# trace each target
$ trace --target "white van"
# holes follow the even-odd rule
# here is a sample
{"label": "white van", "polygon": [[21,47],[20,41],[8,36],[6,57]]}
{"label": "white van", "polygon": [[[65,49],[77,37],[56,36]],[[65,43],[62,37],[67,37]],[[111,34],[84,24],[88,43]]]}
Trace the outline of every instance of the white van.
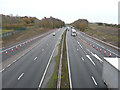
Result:
{"label": "white van", "polygon": [[76,30],[74,29],[71,30],[71,35],[73,36],[77,36]]}

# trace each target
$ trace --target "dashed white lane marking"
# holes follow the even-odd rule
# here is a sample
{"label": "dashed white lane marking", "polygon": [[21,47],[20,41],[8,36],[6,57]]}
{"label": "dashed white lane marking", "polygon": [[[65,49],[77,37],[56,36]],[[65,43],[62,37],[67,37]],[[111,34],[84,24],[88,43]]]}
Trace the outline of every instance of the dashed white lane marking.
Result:
{"label": "dashed white lane marking", "polygon": [[48,44],[47,45],[48,47]]}
{"label": "dashed white lane marking", "polygon": [[86,55],[92,63],[95,67],[95,64],[92,59],[91,59],[89,55]]}
{"label": "dashed white lane marking", "polygon": [[17,61],[15,60],[14,60],[13,63]]}
{"label": "dashed white lane marking", "polygon": [[0,72],[2,72],[6,69],[2,69]]}
{"label": "dashed white lane marking", "polygon": [[79,50],[78,48],[77,51]]}
{"label": "dashed white lane marking", "polygon": [[83,49],[83,48],[77,40],[78,45]]}
{"label": "dashed white lane marking", "polygon": [[88,54],[84,51],[84,52],[86,55]]}
{"label": "dashed white lane marking", "polygon": [[44,49],[41,50],[44,51]]}
{"label": "dashed white lane marking", "polygon": [[36,60],[38,58],[36,57],[33,59]]}
{"label": "dashed white lane marking", "polygon": [[8,67],[12,64],[10,64],[6,67]]}
{"label": "dashed white lane marking", "polygon": [[94,77],[92,75],[92,79],[95,85],[97,85],[97,83]]}
{"label": "dashed white lane marking", "polygon": [[86,49],[87,51],[91,53],[89,49]]}
{"label": "dashed white lane marking", "polygon": [[82,57],[83,62],[84,60],[84,58]]}
{"label": "dashed white lane marking", "polygon": [[24,74],[23,72],[18,78],[19,81]]}

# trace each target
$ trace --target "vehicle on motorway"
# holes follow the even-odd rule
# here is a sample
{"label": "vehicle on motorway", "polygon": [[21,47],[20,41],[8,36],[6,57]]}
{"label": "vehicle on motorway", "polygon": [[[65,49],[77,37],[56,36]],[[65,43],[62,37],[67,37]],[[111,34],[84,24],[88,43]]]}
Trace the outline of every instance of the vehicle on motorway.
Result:
{"label": "vehicle on motorway", "polygon": [[76,30],[74,29],[72,29],[71,32],[71,36],[75,36],[73,37],[77,36]]}
{"label": "vehicle on motorway", "polygon": [[53,36],[57,35],[55,34],[57,33],[52,33]]}

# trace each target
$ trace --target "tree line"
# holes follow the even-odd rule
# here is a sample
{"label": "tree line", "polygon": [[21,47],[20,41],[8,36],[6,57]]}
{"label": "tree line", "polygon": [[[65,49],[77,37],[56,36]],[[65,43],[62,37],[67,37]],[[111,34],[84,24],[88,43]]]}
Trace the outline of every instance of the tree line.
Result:
{"label": "tree line", "polygon": [[70,24],[73,26],[77,29],[78,29],[83,32],[86,31],[84,30],[88,28],[88,23],[89,23],[87,19],[79,19]]}
{"label": "tree line", "polygon": [[2,27],[3,29],[7,29],[10,30],[8,29],[19,30],[25,30],[27,26],[28,27],[33,26],[40,28],[38,27],[47,28],[59,28],[65,26],[64,20],[63,22],[62,20],[51,17],[49,18],[44,17],[42,20],[40,20],[35,17],[30,17],[26,16],[22,17],[19,16],[5,15],[2,14]]}

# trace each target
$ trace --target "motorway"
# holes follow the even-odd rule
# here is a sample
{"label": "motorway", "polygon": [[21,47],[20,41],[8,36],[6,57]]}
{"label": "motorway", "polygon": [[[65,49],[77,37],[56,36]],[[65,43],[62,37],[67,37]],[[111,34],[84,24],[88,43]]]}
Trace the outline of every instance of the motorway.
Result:
{"label": "motorway", "polygon": [[[18,50],[14,49],[14,52],[11,52],[12,47],[7,53],[9,54],[6,54],[6,49],[4,49],[2,53],[3,57],[2,58],[2,62],[7,62],[8,61],[7,65],[4,65],[4,63],[3,64],[3,69],[1,70],[2,74],[2,87],[5,88],[37,88],[41,86],[41,82],[43,81],[44,73],[48,64],[48,63],[52,56],[52,54],[54,51],[56,45],[59,40],[60,37],[65,30],[65,28],[61,28],[46,34],[41,37],[40,37],[35,42],[33,38],[30,44],[28,39],[27,44],[26,42],[22,44],[22,47],[18,46]],[[73,88],[101,88],[106,90],[107,87],[105,85],[102,80],[102,73],[104,57],[109,57],[111,51],[111,57],[118,57],[117,52],[117,50],[115,50],[112,48],[94,40],[85,35],[81,34],[79,31],[76,37],[71,36],[71,31],[67,31],[67,43],[69,60],[70,72],[72,87]],[[30,49],[25,55],[23,52],[23,57],[22,55],[19,59],[12,61],[15,56],[19,55],[20,52],[22,52],[27,48],[34,44],[36,43],[35,47]],[[56,35],[54,36],[53,37],[52,32],[56,32]],[[10,58],[13,63],[10,62],[9,63]],[[106,54],[103,53],[106,51]],[[95,49],[98,48],[98,50]],[[100,50],[101,48],[101,52]]]}
{"label": "motorway", "polygon": [[[56,36],[54,36],[51,34],[48,35],[41,39],[40,38],[40,43],[34,48],[28,52],[28,53],[23,56],[18,60],[17,60],[12,64],[4,69],[4,71],[2,71],[2,87],[5,88],[38,88],[44,72],[47,64],[49,60],[49,58],[50,58],[54,48],[55,48],[56,43],[64,31],[64,28],[63,28],[61,29],[60,29],[56,31],[54,32],[56,32]],[[9,60],[8,58],[7,60]]]}
{"label": "motorway", "polygon": [[[67,39],[68,51],[69,59],[70,69],[72,88],[97,88],[95,89],[101,88],[106,90],[107,88],[104,83],[102,79],[102,75],[103,65],[104,57],[109,57],[111,51],[112,52],[114,53],[111,53],[111,57],[118,57],[117,53],[116,53],[117,51],[112,48],[105,45],[94,40],[79,32],[78,33],[76,37],[71,36],[71,31],[68,31],[67,34]],[[104,54],[104,51],[106,51],[106,54]],[[95,49],[98,48],[97,50]],[[101,52],[100,50],[101,48]]]}

